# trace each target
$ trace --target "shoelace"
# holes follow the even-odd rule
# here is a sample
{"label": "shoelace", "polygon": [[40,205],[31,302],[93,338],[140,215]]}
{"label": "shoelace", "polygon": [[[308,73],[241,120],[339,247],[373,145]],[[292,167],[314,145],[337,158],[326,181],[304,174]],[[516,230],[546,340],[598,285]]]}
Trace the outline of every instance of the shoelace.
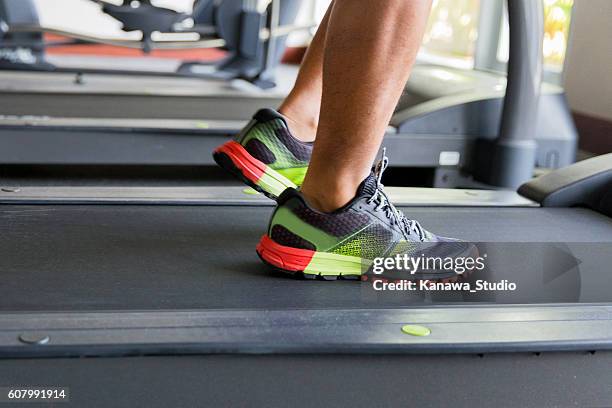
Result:
{"label": "shoelace", "polygon": [[386,155],[386,148],[383,148],[382,157],[376,165],[375,170],[377,185],[375,192],[367,201],[369,203],[377,202],[375,209],[384,211],[387,218],[392,219],[401,227],[402,231],[405,235],[411,235],[413,232],[417,234],[422,243],[426,237],[423,229],[417,221],[408,219],[405,215],[392,204],[383,189],[382,178],[384,172],[387,168],[389,163],[388,157]]}

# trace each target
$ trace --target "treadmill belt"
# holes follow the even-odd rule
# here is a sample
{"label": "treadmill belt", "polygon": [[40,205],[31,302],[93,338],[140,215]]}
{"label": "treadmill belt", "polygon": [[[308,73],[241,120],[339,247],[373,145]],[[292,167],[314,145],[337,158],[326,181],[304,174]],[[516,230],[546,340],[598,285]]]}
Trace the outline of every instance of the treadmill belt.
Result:
{"label": "treadmill belt", "polygon": [[[417,219],[427,228],[437,233],[486,244],[493,255],[509,247],[513,250],[500,258],[506,265],[483,276],[471,276],[466,279],[514,280],[518,289],[511,292],[376,292],[370,283],[303,281],[272,273],[259,261],[254,248],[266,228],[272,207],[60,205],[2,205],[0,209],[0,311],[80,311],[103,310],[338,308],[376,308],[471,302],[482,303],[612,302],[612,284],[609,276],[612,220],[587,209],[471,208],[404,208],[406,216]],[[551,257],[560,262],[552,269],[542,266],[542,259]]]}

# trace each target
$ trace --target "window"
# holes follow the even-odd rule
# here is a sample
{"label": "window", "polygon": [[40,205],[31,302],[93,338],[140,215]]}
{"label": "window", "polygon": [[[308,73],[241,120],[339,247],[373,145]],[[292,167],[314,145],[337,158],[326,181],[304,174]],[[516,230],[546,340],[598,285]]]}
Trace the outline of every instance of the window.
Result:
{"label": "window", "polygon": [[[457,68],[490,70],[504,72],[508,58],[509,46],[509,33],[506,0],[433,0],[431,13],[424,36],[423,45],[419,53],[419,61],[450,66]],[[575,0],[541,0],[544,6],[545,24],[544,42],[543,46],[546,81],[559,82],[564,63],[570,29],[572,8]],[[321,19],[331,0],[316,0],[314,13]]]}
{"label": "window", "polygon": [[[545,21],[543,50],[545,69],[550,72],[555,73],[560,73],[563,68],[570,30],[572,9],[574,0],[543,0]],[[507,62],[509,50],[509,38],[507,12],[504,15],[497,57],[500,62]]]}
{"label": "window", "polygon": [[445,59],[448,64],[463,66],[467,68],[473,67],[478,31],[478,26],[480,10],[480,0],[434,0],[420,55],[421,59],[432,61],[436,59],[443,63]]}
{"label": "window", "polygon": [[571,14],[574,0],[544,0],[545,23],[544,46],[543,48],[544,52],[545,64],[561,71],[564,63],[570,30]]}
{"label": "window", "polygon": [[[478,30],[480,7],[481,0],[433,0],[432,9],[424,38],[423,45],[419,54],[419,59],[427,62],[445,64],[469,69],[473,68]],[[322,18],[331,0],[312,0],[314,5],[314,14],[319,22]]]}

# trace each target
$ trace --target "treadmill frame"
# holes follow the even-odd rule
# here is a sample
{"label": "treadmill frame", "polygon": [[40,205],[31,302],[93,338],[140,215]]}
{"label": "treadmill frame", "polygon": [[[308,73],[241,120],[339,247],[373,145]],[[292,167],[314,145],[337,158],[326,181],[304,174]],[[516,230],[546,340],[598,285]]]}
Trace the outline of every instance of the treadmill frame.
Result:
{"label": "treadmill frame", "polygon": [[[304,310],[218,310],[78,312],[36,313],[20,312],[0,314],[0,357],[122,356],[131,355],[205,354],[236,353],[240,354],[335,353],[393,354],[400,353],[473,353],[612,350],[612,304],[588,304],[574,305],[560,304],[556,305],[498,305],[449,307],[443,306],[377,310],[360,309]],[[404,334],[401,329],[404,324],[421,324],[431,329],[431,336],[417,337]]]}
{"label": "treadmill frame", "polygon": [[[0,357],[120,356],[139,355],[236,353],[242,354],[315,353],[468,353],[612,350],[612,303],[561,304],[510,305],[486,304],[413,306],[409,308],[357,309],[338,308],[332,309],[250,310],[235,309],[215,310],[184,310],[69,312],[0,312]],[[53,187],[14,189],[2,192],[0,203],[37,205],[64,203],[105,204],[118,199],[120,204],[138,204],[165,205],[173,202],[183,204],[187,201],[176,199],[186,188],[132,189],[132,196],[125,194],[131,189]],[[266,205],[261,197],[240,198],[240,188],[204,188],[194,194],[198,198],[191,204],[224,205],[231,204],[244,205],[243,200],[251,200],[252,205]],[[461,190],[447,190],[451,194],[466,193],[459,207],[466,207],[471,198],[476,206],[495,206],[492,196],[507,197],[507,192],[487,191],[490,203]],[[420,191],[431,198],[440,195],[439,203],[447,198],[444,191],[425,189],[396,189],[395,195],[404,192],[402,205],[410,205],[410,198],[419,195],[410,193]],[[431,336],[415,337],[404,334],[401,329],[404,324],[421,324],[431,329]],[[532,207],[538,205],[528,200],[513,205]],[[123,197],[113,197],[113,191],[123,191]],[[413,205],[423,205],[418,199]]]}

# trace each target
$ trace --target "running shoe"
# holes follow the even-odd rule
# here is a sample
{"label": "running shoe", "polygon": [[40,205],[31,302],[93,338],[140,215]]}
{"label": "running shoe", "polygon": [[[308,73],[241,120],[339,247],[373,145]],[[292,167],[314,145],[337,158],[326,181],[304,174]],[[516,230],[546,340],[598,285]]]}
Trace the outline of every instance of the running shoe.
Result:
{"label": "running shoe", "polygon": [[257,191],[264,194],[269,198],[276,199],[286,188],[295,188],[302,185],[311,156],[313,144],[303,142],[292,136],[287,124],[287,120],[279,113],[271,109],[262,109],[255,114],[253,118],[243,131],[232,140],[217,148],[213,154],[215,161],[223,168]]}
{"label": "running shoe", "polygon": [[[344,207],[332,213],[322,213],[310,207],[298,189],[289,188],[278,198],[278,206],[271,219],[267,234],[262,237],[257,247],[257,253],[264,262],[279,271],[312,279],[334,280],[339,279],[367,279],[366,275],[388,279],[427,280],[451,280],[458,277],[458,273],[434,261],[472,257],[477,258],[478,252],[475,245],[454,239],[441,237],[427,231],[417,222],[406,218],[404,214],[393,206],[384,192],[381,177],[389,162],[383,153],[383,158],[369,176],[362,182],[354,199]],[[394,258],[404,256],[435,259],[431,263],[412,270],[387,270],[381,275],[374,268],[376,258]]]}

